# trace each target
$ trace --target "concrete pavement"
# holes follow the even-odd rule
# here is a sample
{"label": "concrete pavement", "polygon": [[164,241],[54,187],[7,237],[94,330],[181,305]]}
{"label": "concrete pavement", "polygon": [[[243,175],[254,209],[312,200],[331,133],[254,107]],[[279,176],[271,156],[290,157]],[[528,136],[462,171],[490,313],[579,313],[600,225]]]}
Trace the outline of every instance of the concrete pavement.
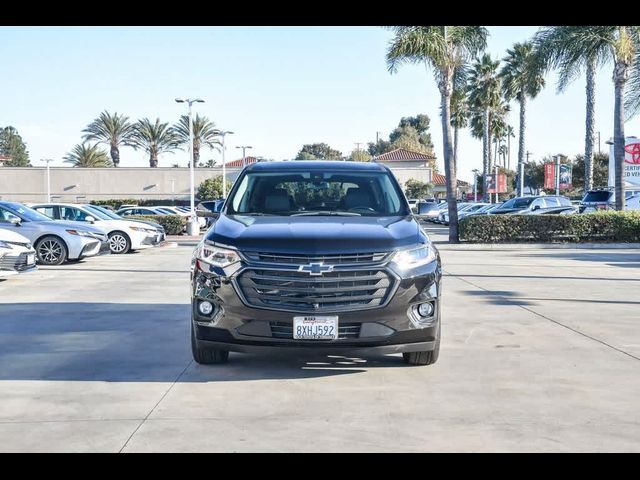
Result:
{"label": "concrete pavement", "polygon": [[619,451],[640,451],[640,331],[637,327],[639,301],[633,293],[640,284],[640,254],[637,250],[483,251],[441,250],[444,265],[443,340],[439,363],[429,367],[405,367],[400,356],[348,357],[231,354],[228,366],[202,366],[192,363],[189,346],[188,266],[192,247],[180,246],[169,249],[154,249],[124,256],[106,256],[60,267],[43,267],[36,273],[0,282],[0,451]]}

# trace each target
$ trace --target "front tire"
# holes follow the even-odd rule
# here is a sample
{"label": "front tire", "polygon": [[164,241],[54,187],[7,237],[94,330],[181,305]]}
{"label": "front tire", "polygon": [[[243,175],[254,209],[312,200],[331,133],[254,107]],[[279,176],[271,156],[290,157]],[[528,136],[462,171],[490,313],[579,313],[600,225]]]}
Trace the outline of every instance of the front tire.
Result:
{"label": "front tire", "polygon": [[38,241],[35,247],[37,258],[40,263],[46,265],[61,265],[67,259],[68,251],[64,241],[58,237],[50,235],[42,238]]}
{"label": "front tire", "polygon": [[110,250],[112,254],[125,254],[129,252],[131,248],[131,242],[129,237],[124,232],[116,231],[109,234],[109,244]]}
{"label": "front tire", "polygon": [[405,363],[409,365],[415,365],[420,366],[431,365],[437,362],[439,356],[440,340],[441,329],[439,324],[438,329],[438,337],[435,343],[434,349],[430,351],[406,352],[403,353],[403,358]]}
{"label": "front tire", "polygon": [[200,364],[222,364],[227,363],[229,355],[229,351],[205,347],[204,347],[199,344],[196,337],[193,322],[191,322],[191,342],[193,359]]}

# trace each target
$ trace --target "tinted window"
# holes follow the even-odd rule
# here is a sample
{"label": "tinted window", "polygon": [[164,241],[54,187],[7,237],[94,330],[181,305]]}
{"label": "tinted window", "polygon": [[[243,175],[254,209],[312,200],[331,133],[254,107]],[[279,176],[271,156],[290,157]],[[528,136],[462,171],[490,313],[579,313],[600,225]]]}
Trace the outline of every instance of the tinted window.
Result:
{"label": "tinted window", "polygon": [[19,217],[8,210],[4,209],[5,208],[0,207],[0,223],[9,223],[13,220],[20,220],[20,217]]}
{"label": "tinted window", "polygon": [[557,198],[559,202],[560,206],[572,206],[571,200],[565,197],[557,197]]}
{"label": "tinted window", "polygon": [[61,206],[59,207],[60,215],[60,219],[64,220],[73,221],[86,221],[87,214],[83,211],[77,208]]}
{"label": "tinted window", "polygon": [[55,218],[54,207],[48,206],[50,207],[36,207],[35,210],[44,215],[45,215],[50,218],[53,219]]}
{"label": "tinted window", "polygon": [[588,192],[585,196],[582,201],[585,202],[608,202],[612,196],[614,192],[604,191],[591,191],[593,192]]}
{"label": "tinted window", "polygon": [[410,213],[403,196],[397,184],[387,172],[328,172],[298,170],[291,172],[250,172],[245,175],[229,202],[227,213],[248,214],[274,214],[281,215],[312,214],[327,215],[339,213],[372,216],[406,215]]}
{"label": "tinted window", "polygon": [[518,209],[523,209],[528,207],[534,201],[534,197],[521,197],[519,198],[514,198],[507,201],[499,207],[500,210],[505,209],[509,209],[513,208]]}
{"label": "tinted window", "polygon": [[4,206],[5,210],[11,212],[15,216],[21,217],[23,219],[31,221],[51,221],[51,218],[44,215],[31,208],[19,203],[15,202],[5,202],[3,206]]}
{"label": "tinted window", "polygon": [[557,197],[547,197],[545,200],[547,209],[548,208],[555,207],[561,206]]}

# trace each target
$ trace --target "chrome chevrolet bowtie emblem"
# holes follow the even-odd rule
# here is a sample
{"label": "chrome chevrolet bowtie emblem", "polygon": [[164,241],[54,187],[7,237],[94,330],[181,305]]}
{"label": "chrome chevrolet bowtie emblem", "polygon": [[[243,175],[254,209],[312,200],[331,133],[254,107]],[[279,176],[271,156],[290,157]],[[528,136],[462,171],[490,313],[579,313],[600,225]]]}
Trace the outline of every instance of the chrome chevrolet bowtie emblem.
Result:
{"label": "chrome chevrolet bowtie emblem", "polygon": [[335,268],[331,265],[325,265],[322,263],[311,263],[307,265],[303,265],[299,266],[298,271],[301,272],[307,272],[311,275],[315,276],[319,276],[324,273],[331,272]]}

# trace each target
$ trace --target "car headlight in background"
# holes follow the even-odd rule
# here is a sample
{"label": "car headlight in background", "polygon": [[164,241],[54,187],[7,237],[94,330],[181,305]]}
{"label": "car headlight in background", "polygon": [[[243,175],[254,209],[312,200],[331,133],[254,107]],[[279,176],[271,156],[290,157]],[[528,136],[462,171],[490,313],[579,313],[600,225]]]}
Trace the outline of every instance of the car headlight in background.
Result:
{"label": "car headlight in background", "polygon": [[96,235],[91,232],[87,231],[71,229],[67,229],[66,232],[73,235],[76,235],[85,237],[96,238]]}
{"label": "car headlight in background", "polygon": [[409,249],[397,251],[393,258],[393,262],[401,269],[405,270],[427,264],[435,260],[436,256],[435,250],[428,244],[425,244]]}
{"label": "car headlight in background", "polygon": [[153,234],[157,233],[157,230],[155,229],[151,229],[139,227],[130,226],[129,228],[134,231],[142,232],[147,233],[153,233]]}
{"label": "car headlight in background", "polygon": [[202,243],[197,247],[196,256],[197,259],[214,266],[221,267],[223,268],[240,261],[238,253],[234,250],[211,245],[210,244]]}

